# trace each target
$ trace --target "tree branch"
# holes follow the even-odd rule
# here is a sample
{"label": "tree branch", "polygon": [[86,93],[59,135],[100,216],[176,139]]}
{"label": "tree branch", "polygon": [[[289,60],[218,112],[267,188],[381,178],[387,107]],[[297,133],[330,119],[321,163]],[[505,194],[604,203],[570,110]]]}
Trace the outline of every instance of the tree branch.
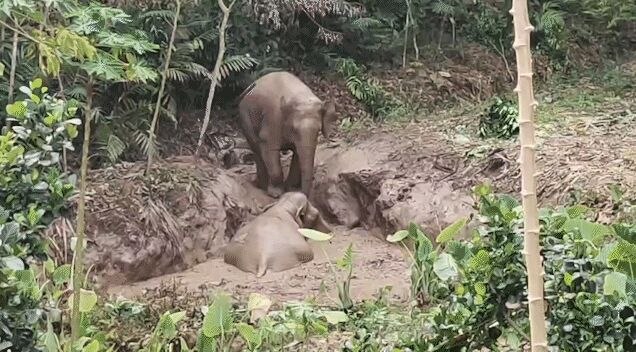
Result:
{"label": "tree branch", "polygon": [[213,99],[215,94],[215,90],[219,80],[220,70],[226,50],[225,33],[230,14],[231,9],[235,3],[235,0],[231,2],[228,7],[225,5],[224,0],[217,0],[218,4],[222,11],[223,15],[222,21],[219,28],[219,47],[215,64],[212,74],[208,97],[207,99],[204,120],[200,132],[200,134],[195,152],[195,157],[199,157],[200,149],[209,124]]}
{"label": "tree branch", "polygon": [[169,68],[176,34],[181,6],[180,0],[176,0],[176,9],[172,26],[172,31],[166,55],[166,58],[163,72],[153,116],[149,130],[148,153],[146,172],[148,174],[151,168],[155,151],[154,149],[155,131],[161,107],[161,102],[165,88]]}

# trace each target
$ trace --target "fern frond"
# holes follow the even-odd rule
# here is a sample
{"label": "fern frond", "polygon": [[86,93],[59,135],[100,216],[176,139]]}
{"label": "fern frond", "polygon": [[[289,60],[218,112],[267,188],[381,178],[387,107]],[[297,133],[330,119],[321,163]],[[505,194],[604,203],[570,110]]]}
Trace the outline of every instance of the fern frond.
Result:
{"label": "fern frond", "polygon": [[232,72],[236,73],[244,71],[254,67],[260,62],[252,57],[248,55],[235,55],[229,57],[224,60],[223,64],[220,69],[220,79],[221,81],[227,78]]}
{"label": "fern frond", "polygon": [[110,162],[113,163],[117,162],[126,149],[126,144],[118,137],[114,134],[110,134],[106,143],[101,149],[106,153],[108,157]]}
{"label": "fern frond", "polygon": [[382,25],[382,22],[374,18],[364,17],[356,19],[350,23],[356,29],[361,30],[365,30],[370,28],[371,27],[378,26]]}
{"label": "fern frond", "polygon": [[431,10],[435,13],[440,15],[449,16],[453,16],[455,13],[455,7],[452,5],[442,1],[436,1],[432,6]]}

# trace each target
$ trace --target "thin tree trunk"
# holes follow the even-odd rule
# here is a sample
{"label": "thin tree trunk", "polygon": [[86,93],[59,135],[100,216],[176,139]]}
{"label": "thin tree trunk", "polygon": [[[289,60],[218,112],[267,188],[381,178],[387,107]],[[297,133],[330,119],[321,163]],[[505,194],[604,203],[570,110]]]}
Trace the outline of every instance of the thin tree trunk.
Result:
{"label": "thin tree trunk", "polygon": [[217,0],[218,4],[222,11],[223,15],[222,21],[219,30],[219,45],[217,57],[211,78],[211,82],[207,100],[203,124],[200,131],[200,134],[195,152],[195,157],[198,157],[209,122],[211,113],[212,104],[219,78],[220,70],[223,60],[226,48],[225,37],[225,33],[230,14],[230,11],[236,1],[232,1],[229,6],[225,5],[224,0]]}
{"label": "thin tree trunk", "polygon": [[410,23],[411,16],[410,15],[411,8],[410,4],[410,0],[406,0],[407,10],[406,20],[405,24],[404,43],[402,59],[402,64],[404,69],[406,68],[407,62],[407,56],[408,38]]}
{"label": "thin tree trunk", "polygon": [[170,40],[166,55],[166,59],[159,91],[149,132],[148,151],[148,157],[147,161],[146,174],[149,174],[152,164],[155,151],[154,149],[155,131],[161,107],[161,102],[165,88],[166,81],[171,59],[172,52],[177,28],[180,11],[180,1],[176,0],[176,8]]}
{"label": "thin tree trunk", "polygon": [[533,352],[542,352],[548,350],[543,291],[544,293],[544,273],[540,251],[540,226],[539,222],[536,191],[535,138],[534,109],[538,103],[534,100],[532,62],[530,44],[530,34],[534,28],[530,25],[527,6],[527,0],[513,0],[513,6],[510,12],[513,16],[515,33],[514,49],[516,53],[518,77],[518,82],[515,90],[518,94],[519,106],[520,141],[521,194],[524,217],[524,251],[528,277],[528,291],[529,313],[531,332],[531,346]]}
{"label": "thin tree trunk", "polygon": [[80,327],[80,320],[81,314],[79,310],[80,302],[80,292],[82,284],[84,257],[84,246],[86,226],[86,214],[85,208],[89,151],[90,137],[91,131],[93,83],[90,77],[86,89],[87,100],[84,110],[84,135],[82,149],[80,176],[80,188],[78,198],[78,207],[76,221],[76,238],[72,283],[73,285],[73,304],[71,314],[71,344],[72,346],[79,337]]}
{"label": "thin tree trunk", "polygon": [[14,31],[13,34],[12,44],[11,63],[9,82],[8,93],[8,99],[9,103],[13,103],[13,99],[15,84],[15,79],[17,63],[17,54],[19,38],[17,31]]}

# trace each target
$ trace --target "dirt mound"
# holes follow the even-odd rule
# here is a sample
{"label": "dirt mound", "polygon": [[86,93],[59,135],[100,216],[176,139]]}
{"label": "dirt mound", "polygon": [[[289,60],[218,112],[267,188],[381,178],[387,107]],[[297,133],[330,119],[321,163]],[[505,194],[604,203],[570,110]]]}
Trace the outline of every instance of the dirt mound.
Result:
{"label": "dirt mound", "polygon": [[384,235],[407,227],[410,222],[420,223],[429,234],[437,234],[440,230],[459,218],[468,216],[472,210],[472,198],[463,190],[455,189],[451,183],[445,180],[447,173],[436,168],[436,159],[446,153],[441,143],[432,141],[426,145],[431,146],[423,151],[420,147],[417,155],[411,154],[415,141],[397,140],[390,132],[382,132],[371,138],[343,149],[323,147],[317,153],[317,169],[313,201],[330,221],[350,227],[363,226],[368,229],[377,229]]}
{"label": "dirt mound", "polygon": [[[143,177],[144,164],[123,164],[116,167],[90,172],[87,208],[87,262],[104,282],[114,284],[141,280],[172,272],[180,271],[219,255],[221,247],[231,239],[238,227],[255,215],[271,200],[243,179],[216,166],[200,161],[199,166],[190,158],[175,158],[158,165],[150,178]],[[62,219],[49,229],[50,235],[57,240],[58,248],[68,245],[68,233],[72,233],[71,221]],[[64,261],[68,261],[68,250],[57,250]]]}

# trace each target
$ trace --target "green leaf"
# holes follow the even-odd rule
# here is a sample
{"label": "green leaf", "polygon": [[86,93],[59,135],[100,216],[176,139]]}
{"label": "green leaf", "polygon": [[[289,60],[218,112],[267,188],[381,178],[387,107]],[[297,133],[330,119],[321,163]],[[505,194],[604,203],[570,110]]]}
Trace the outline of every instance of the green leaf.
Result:
{"label": "green leaf", "polygon": [[7,256],[9,257],[5,257],[1,258],[4,266],[12,270],[23,270],[25,269],[24,262],[19,258],[15,256]]}
{"label": "green leaf", "polygon": [[184,311],[179,311],[181,312],[177,312],[170,314],[170,316],[171,320],[176,324],[182,320],[186,315],[186,312]]}
{"label": "green leaf", "polygon": [[332,237],[333,239],[333,235],[327,234],[316,230],[310,229],[303,228],[299,229],[300,234],[309,239],[320,242],[329,241]]}
{"label": "green leaf", "polygon": [[43,82],[41,78],[37,78],[31,82],[29,82],[30,89],[33,90],[38,89],[42,87]]}
{"label": "green leaf", "polygon": [[625,241],[621,240],[615,247],[608,257],[608,264],[617,271],[621,272],[625,274],[632,279],[636,279],[636,245],[631,244]]}
{"label": "green leaf", "polygon": [[475,284],[475,291],[478,295],[482,296],[485,296],[487,291],[487,288],[485,284],[480,282],[479,282]]}
{"label": "green leaf", "polygon": [[57,335],[53,329],[52,323],[49,321],[47,321],[47,330],[43,338],[45,347],[47,352],[57,352],[60,350],[59,341]]}
{"label": "green leaf", "polygon": [[437,243],[446,243],[454,238],[465,226],[467,222],[467,218],[463,218],[456,221],[441,231],[436,240]]}
{"label": "green leaf", "polygon": [[[95,292],[90,290],[80,289],[80,298],[79,311],[82,313],[86,313],[91,311],[95,306],[97,302],[97,296]],[[71,295],[68,301],[69,306],[72,310],[73,304],[73,295]]]}
{"label": "green leaf", "polygon": [[589,210],[589,208],[583,205],[574,205],[576,206],[568,207],[566,210],[568,217],[573,218],[579,218],[585,215]]}
{"label": "green leaf", "polygon": [[235,326],[237,330],[243,339],[247,342],[249,346],[253,348],[257,347],[261,344],[262,340],[260,335],[255,328],[245,323],[237,323]]}
{"label": "green leaf", "polygon": [[165,339],[171,339],[177,336],[177,327],[175,323],[172,318],[172,314],[166,311],[161,317],[155,329],[155,336],[161,337]]}
{"label": "green leaf", "polygon": [[604,279],[604,284],[603,289],[605,295],[611,295],[616,292],[622,297],[626,297],[626,291],[627,277],[625,274],[614,272],[606,275]]}
{"label": "green leaf", "polygon": [[328,323],[335,325],[346,322],[350,319],[349,318],[345,312],[339,311],[323,311],[322,314],[324,316]]}
{"label": "green leaf", "polygon": [[447,281],[451,279],[457,278],[459,274],[459,270],[457,265],[453,257],[447,253],[441,253],[434,263],[433,266],[433,270],[438,277],[442,280]]}
{"label": "green leaf", "polygon": [[230,297],[225,294],[219,294],[209,308],[203,322],[202,330],[204,335],[208,337],[215,337],[225,333],[230,330],[232,325],[231,308],[231,304]]}
{"label": "green leaf", "polygon": [[52,277],[53,281],[56,285],[60,285],[69,282],[71,277],[71,265],[69,264],[65,264],[56,268],[53,273]]}
{"label": "green leaf", "polygon": [[407,230],[400,230],[391,235],[387,236],[386,240],[389,242],[394,243],[400,242],[409,236],[409,231]]}
{"label": "green leaf", "polygon": [[7,104],[6,109],[7,114],[13,117],[20,119],[25,117],[27,112],[26,103],[22,101],[18,101],[12,104]]}
{"label": "green leaf", "polygon": [[484,249],[481,249],[472,257],[469,263],[469,267],[473,269],[473,270],[477,270],[482,269],[490,265],[491,260],[491,256],[489,252]]}
{"label": "green leaf", "polygon": [[605,236],[611,234],[611,231],[609,227],[601,224],[595,223],[582,219],[567,219],[563,226],[563,230],[570,232],[578,229],[578,230],[583,238],[596,244],[600,244]]}
{"label": "green leaf", "polygon": [[5,66],[1,61],[0,63],[0,76],[2,76],[4,74]]}

